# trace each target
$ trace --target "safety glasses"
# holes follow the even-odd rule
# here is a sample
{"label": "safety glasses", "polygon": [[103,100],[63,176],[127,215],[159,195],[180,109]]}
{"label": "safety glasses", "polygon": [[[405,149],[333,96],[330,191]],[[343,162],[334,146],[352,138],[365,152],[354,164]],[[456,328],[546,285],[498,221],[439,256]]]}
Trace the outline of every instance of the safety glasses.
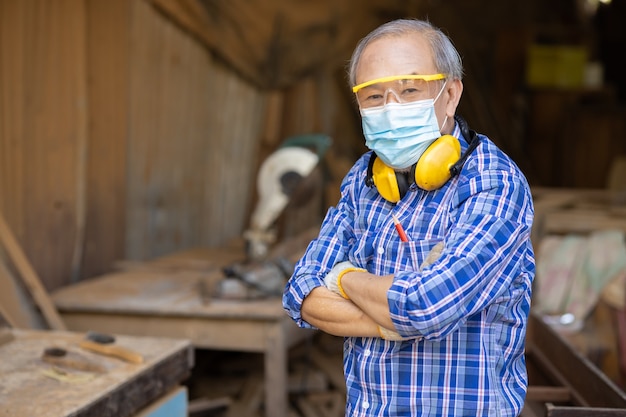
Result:
{"label": "safety glasses", "polygon": [[406,103],[426,99],[430,99],[434,97],[440,89],[440,84],[431,81],[445,80],[446,74],[431,74],[429,75],[403,75],[384,77],[371,80],[354,86],[352,90],[356,95],[357,100],[361,108],[367,108],[383,106],[388,100],[389,93],[393,94],[397,102]]}

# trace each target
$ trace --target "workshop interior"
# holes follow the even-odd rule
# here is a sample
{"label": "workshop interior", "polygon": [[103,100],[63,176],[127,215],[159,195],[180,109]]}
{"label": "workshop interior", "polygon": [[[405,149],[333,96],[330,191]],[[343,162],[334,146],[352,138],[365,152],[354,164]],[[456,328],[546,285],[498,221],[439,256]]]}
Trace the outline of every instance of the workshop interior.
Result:
{"label": "workshop interior", "polygon": [[348,82],[346,67],[356,43],[380,24],[398,18],[425,18],[448,34],[464,59],[464,92],[457,111],[475,131],[485,134],[512,158],[528,179],[534,202],[532,241],[537,262],[526,347],[529,384],[522,417],[626,416],[626,28],[626,0],[340,0],[232,0],[221,2],[206,0],[0,0],[0,416],[233,417],[344,417],[346,391],[342,363],[343,339],[319,331],[298,328],[285,312],[280,301],[286,283],[330,207],[339,202],[341,181],[366,150],[358,107]]}

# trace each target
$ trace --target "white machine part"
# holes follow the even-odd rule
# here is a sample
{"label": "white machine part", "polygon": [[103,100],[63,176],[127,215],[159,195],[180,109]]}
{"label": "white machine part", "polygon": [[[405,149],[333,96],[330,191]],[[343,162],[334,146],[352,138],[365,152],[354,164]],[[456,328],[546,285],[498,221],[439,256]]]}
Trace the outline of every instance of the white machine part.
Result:
{"label": "white machine part", "polygon": [[319,161],[318,154],[306,148],[294,146],[280,148],[271,154],[261,165],[257,179],[258,201],[251,217],[251,228],[244,233],[248,246],[248,257],[254,260],[261,260],[265,258],[271,244],[276,240],[276,234],[273,228],[274,223],[288,203],[291,194],[300,181],[311,173]]}

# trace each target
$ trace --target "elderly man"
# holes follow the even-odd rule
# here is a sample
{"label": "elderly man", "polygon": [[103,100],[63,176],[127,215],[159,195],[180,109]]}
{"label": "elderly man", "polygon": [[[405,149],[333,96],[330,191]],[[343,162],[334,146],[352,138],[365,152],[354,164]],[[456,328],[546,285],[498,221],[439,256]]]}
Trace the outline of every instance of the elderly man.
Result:
{"label": "elderly man", "polygon": [[383,25],[362,39],[353,53],[349,77],[361,115],[367,152],[354,165],[341,184],[341,200],[327,212],[318,237],[308,247],[284,290],[283,305],[290,316],[302,327],[317,328],[334,335],[344,336],[344,371],[347,387],[346,416],[516,416],[522,411],[527,385],[524,346],[535,266],[530,237],[533,215],[532,199],[526,179],[515,163],[486,137],[470,130],[463,119],[455,115],[463,91],[461,58],[447,36],[425,20],[396,20]]}

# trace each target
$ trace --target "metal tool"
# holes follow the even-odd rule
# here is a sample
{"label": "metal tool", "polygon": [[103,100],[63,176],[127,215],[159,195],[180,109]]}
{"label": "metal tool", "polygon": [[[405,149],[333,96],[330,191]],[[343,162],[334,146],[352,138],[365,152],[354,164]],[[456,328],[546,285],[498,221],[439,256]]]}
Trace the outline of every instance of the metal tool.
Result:
{"label": "metal tool", "polygon": [[[268,260],[261,262],[237,263],[228,266],[223,269],[226,279],[222,281],[218,287],[218,293],[224,298],[261,298],[271,296],[280,296],[282,293],[287,280],[293,271],[293,267],[287,259],[281,258],[272,260]],[[235,290],[233,290],[233,282],[228,280],[228,278],[237,280],[241,285]]]}

